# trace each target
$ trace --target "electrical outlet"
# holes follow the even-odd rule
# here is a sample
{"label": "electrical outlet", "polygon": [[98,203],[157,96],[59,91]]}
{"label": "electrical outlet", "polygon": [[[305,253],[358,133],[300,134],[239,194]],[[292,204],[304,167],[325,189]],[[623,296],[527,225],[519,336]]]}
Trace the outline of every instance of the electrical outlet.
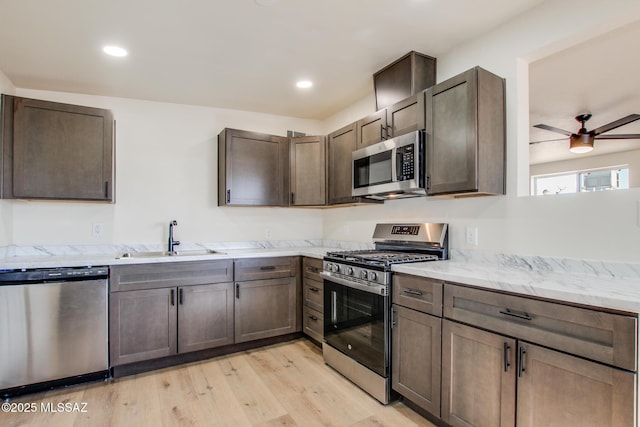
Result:
{"label": "electrical outlet", "polygon": [[468,245],[477,246],[478,244],[478,228],[476,227],[468,227],[470,226],[466,227],[466,242]]}
{"label": "electrical outlet", "polygon": [[104,231],[104,225],[101,223],[93,223],[92,226],[92,235],[94,238],[102,235]]}
{"label": "electrical outlet", "polygon": [[272,235],[272,233],[271,229],[266,229],[265,231],[265,235],[266,239],[271,239]]}

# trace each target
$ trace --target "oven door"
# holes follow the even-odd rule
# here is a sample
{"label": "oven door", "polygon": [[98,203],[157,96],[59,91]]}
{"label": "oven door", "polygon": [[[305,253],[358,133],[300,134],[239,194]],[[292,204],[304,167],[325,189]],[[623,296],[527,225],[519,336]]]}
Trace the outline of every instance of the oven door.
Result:
{"label": "oven door", "polygon": [[356,283],[352,285],[347,280],[339,278],[328,278],[325,272],[324,277],[324,339],[326,343],[380,375],[384,377],[389,377],[389,296],[381,294],[380,288],[372,287]]}

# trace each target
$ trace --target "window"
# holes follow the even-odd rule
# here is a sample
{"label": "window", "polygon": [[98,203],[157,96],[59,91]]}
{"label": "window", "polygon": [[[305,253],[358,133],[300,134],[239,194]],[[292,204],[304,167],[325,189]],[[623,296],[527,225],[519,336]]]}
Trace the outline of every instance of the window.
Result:
{"label": "window", "polygon": [[588,192],[629,188],[629,171],[627,166],[608,169],[603,169],[580,171],[556,174],[531,176],[531,195],[561,194],[583,192]]}

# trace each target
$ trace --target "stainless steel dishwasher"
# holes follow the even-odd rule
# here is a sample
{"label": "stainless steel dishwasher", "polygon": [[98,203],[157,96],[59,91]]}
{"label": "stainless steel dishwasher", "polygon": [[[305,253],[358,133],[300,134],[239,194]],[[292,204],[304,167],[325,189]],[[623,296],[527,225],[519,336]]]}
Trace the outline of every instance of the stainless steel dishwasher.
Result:
{"label": "stainless steel dishwasher", "polygon": [[108,377],[108,357],[107,284],[109,271],[108,267],[80,267],[72,268],[6,270],[0,271],[0,396],[7,397],[53,386]]}

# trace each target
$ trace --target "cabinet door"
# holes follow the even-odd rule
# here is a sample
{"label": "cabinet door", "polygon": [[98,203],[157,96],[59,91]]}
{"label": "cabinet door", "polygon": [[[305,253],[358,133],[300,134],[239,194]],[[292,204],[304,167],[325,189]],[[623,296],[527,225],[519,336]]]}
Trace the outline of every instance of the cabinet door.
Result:
{"label": "cabinet door", "polygon": [[289,201],[289,159],[288,138],[232,129],[224,129],[219,136],[219,205],[287,206]]}
{"label": "cabinet door", "polygon": [[[4,197],[109,201],[113,200],[113,129],[114,123],[112,113],[108,110],[15,97],[13,101],[13,120],[12,147],[13,155],[12,194],[5,190]],[[11,97],[7,97],[5,104],[9,103]]]}
{"label": "cabinet door", "polygon": [[237,343],[286,334],[296,332],[298,319],[297,312],[297,281],[295,277],[278,279],[260,280],[236,283],[235,318],[235,342]]}
{"label": "cabinet door", "polygon": [[505,194],[505,92],[503,79],[479,67],[467,71],[425,91],[425,123],[427,143],[427,161],[428,195],[449,194]]}
{"label": "cabinet door", "polygon": [[425,126],[424,92],[419,93],[387,108],[388,131],[389,137],[396,137],[414,131],[424,129]]}
{"label": "cabinet door", "polygon": [[440,417],[441,361],[441,319],[436,317],[400,306],[393,305],[392,347],[392,388],[396,391],[435,416]]}
{"label": "cabinet door", "polygon": [[434,86],[425,92],[426,127],[427,139],[428,195],[471,191],[476,188],[477,146],[477,125],[476,102],[477,88],[474,69]]}
{"label": "cabinet door", "polygon": [[326,140],[324,136],[308,136],[304,137],[291,138],[290,142],[291,192],[291,198],[290,203],[294,206],[321,206],[326,204]]}
{"label": "cabinet door", "polygon": [[358,200],[352,196],[352,153],[356,148],[356,124],[354,123],[328,135],[329,165],[329,198],[328,202],[331,206],[333,204],[352,203]]}
{"label": "cabinet door", "polygon": [[216,347],[233,343],[233,328],[234,292],[233,283],[219,283],[184,287],[178,288],[178,352],[182,353]]}
{"label": "cabinet door", "polygon": [[468,326],[445,320],[443,321],[442,360],[442,419],[453,426],[488,426],[503,427],[515,425],[515,397],[516,383],[515,340]]}
{"label": "cabinet door", "polygon": [[385,108],[364,118],[357,121],[357,149],[358,149],[377,143],[389,137],[389,131],[387,127],[387,112]]}
{"label": "cabinet door", "polygon": [[111,292],[110,297],[110,361],[113,366],[172,355],[177,353],[176,335],[177,331],[177,301],[176,288],[118,292]]}
{"label": "cabinet door", "polygon": [[596,363],[527,343],[521,342],[519,352],[524,352],[521,357],[520,375],[518,380],[517,423],[519,427],[535,426],[542,427],[576,427],[589,426],[610,427],[634,426],[636,394],[636,374]]}

